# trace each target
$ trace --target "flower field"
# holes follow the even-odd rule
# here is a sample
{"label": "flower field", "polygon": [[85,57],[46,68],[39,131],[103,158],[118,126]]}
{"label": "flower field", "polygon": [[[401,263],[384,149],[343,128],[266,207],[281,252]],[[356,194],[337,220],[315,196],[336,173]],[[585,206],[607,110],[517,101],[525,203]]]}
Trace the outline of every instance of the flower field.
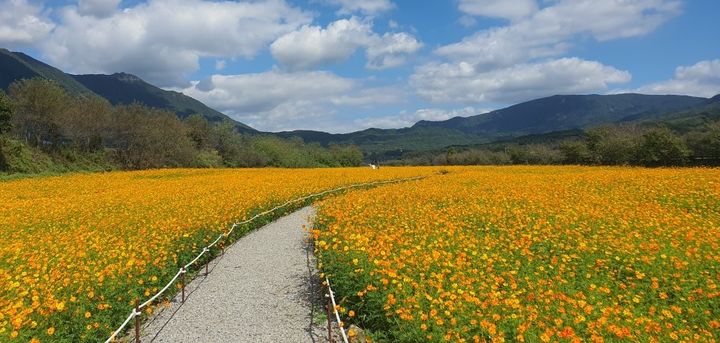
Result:
{"label": "flower field", "polygon": [[448,173],[421,180],[350,193],[321,202],[314,232],[321,269],[331,278],[347,323],[369,329],[376,341],[419,342],[423,341],[618,342],[714,342],[720,340],[720,169],[653,169],[561,167],[484,167],[480,168],[450,168]]}
{"label": "flower field", "polygon": [[301,196],[353,183],[415,176],[429,171],[421,168],[384,168],[374,171],[365,168],[340,169],[170,170],[71,175],[0,182],[0,322],[0,341],[68,341],[104,341],[129,313],[136,299],[144,300],[165,284],[177,272],[179,263],[185,263],[212,239],[227,231],[230,224],[249,217],[253,214]]}

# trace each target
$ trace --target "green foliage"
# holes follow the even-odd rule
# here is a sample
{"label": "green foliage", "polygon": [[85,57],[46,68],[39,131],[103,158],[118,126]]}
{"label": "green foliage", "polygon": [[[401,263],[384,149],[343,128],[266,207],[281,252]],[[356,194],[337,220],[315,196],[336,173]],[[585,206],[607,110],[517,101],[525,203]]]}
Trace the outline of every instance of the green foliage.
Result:
{"label": "green foliage", "polygon": [[0,90],[0,136],[8,132],[12,129],[12,117],[13,109],[10,100],[2,90]]}
{"label": "green foliage", "polygon": [[643,134],[643,138],[642,142],[638,148],[638,162],[643,165],[650,166],[681,166],[686,164],[687,160],[690,155],[690,151],[684,141],[666,128],[657,128],[649,131]]}
{"label": "green foliage", "polygon": [[12,84],[9,89],[9,93],[14,109],[14,127],[17,136],[36,147],[43,145],[57,145],[61,137],[60,125],[68,110],[71,99],[64,89],[52,81],[40,78],[22,80]]}
{"label": "green foliage", "polygon": [[568,164],[585,164],[591,162],[591,155],[587,145],[584,141],[572,140],[568,140],[561,143],[559,147],[560,152],[563,156],[563,163]]}
{"label": "green foliage", "polygon": [[593,163],[604,165],[628,165],[634,162],[639,141],[640,136],[637,131],[632,128],[604,126],[600,128],[592,129],[587,132],[587,145],[590,152]]}
{"label": "green foliage", "polygon": [[94,96],[73,97],[57,84],[46,79],[37,78],[12,83],[9,97],[0,94],[0,118],[4,120],[0,125],[3,130],[9,130],[11,126],[3,123],[12,120],[12,136],[2,137],[0,153],[0,170],[13,173],[34,173],[85,170],[134,169],[173,167],[309,167],[354,166],[362,162],[363,154],[357,147],[332,145],[326,148],[316,144],[306,144],[299,138],[283,139],[270,135],[253,135],[240,133],[237,123],[228,120],[218,123],[211,123],[201,114],[192,115],[182,121],[172,112],[147,107],[138,103],[114,107],[104,99]]}

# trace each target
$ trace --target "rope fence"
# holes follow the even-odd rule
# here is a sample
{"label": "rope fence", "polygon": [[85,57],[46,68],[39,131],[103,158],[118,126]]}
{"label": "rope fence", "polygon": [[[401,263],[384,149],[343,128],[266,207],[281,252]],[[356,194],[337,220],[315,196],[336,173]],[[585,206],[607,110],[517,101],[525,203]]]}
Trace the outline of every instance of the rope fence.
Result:
{"label": "rope fence", "polygon": [[348,343],[348,337],[345,331],[344,325],[339,315],[338,308],[332,288],[328,277],[326,277],[325,282],[328,292],[325,296],[326,296],[327,300],[327,310],[328,342],[332,342],[332,328],[331,323],[330,308],[332,308],[334,312],[337,323],[340,330],[341,336],[343,340],[343,343]]}
{"label": "rope fence", "polygon": [[[140,305],[138,300],[135,307],[125,320],[112,334],[104,343],[113,342],[132,320],[135,317],[135,342],[140,343],[140,317],[143,311],[142,310],[151,304],[161,296],[180,278],[182,291],[181,302],[184,303],[185,299],[185,275],[188,269],[194,265],[197,261],[224,238],[229,238],[235,229],[240,226],[247,224],[263,216],[293,204],[305,201],[309,199],[354,188],[369,187],[386,184],[404,182],[418,180],[424,178],[424,176],[419,176],[408,178],[387,180],[364,183],[358,183],[336,188],[294,199],[257,214],[250,218],[233,224],[228,232],[222,233],[210,244],[202,249],[200,253],[186,265],[180,267],[179,270],[171,280],[159,291]],[[338,322],[344,342],[348,343],[347,337],[342,325],[332,290],[330,287],[329,279],[326,279],[328,290],[328,330],[330,330],[330,302],[335,310],[335,316]],[[206,274],[208,273],[206,264]]]}

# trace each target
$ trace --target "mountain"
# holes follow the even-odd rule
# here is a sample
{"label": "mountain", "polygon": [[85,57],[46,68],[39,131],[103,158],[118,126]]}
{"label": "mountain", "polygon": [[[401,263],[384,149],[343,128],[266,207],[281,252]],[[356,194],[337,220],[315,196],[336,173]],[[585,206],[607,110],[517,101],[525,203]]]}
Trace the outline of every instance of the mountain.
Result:
{"label": "mountain", "polygon": [[[105,98],[114,105],[125,105],[138,102],[150,107],[165,109],[175,112],[179,117],[184,118],[194,114],[202,114],[209,122],[220,122],[226,120],[232,120],[227,116],[182,93],[164,90],[148,83],[134,75],[123,73],[117,73],[110,75],[99,74],[83,75],[70,75],[77,81],[95,93]],[[238,122],[238,128],[247,131],[256,131],[250,127]]]}
{"label": "mountain", "polygon": [[486,138],[461,132],[457,130],[439,127],[413,127],[400,129],[368,129],[361,131],[343,134],[333,134],[315,131],[291,131],[274,133],[283,138],[298,137],[309,143],[318,143],[326,146],[332,144],[352,144],[357,146],[367,154],[386,157],[402,153],[406,151],[422,151],[438,149],[452,145],[462,145],[486,142]]}
{"label": "mountain", "polygon": [[708,100],[708,104],[720,104],[720,94],[717,95],[713,97]]}
{"label": "mountain", "polygon": [[182,93],[164,90],[154,86],[133,75],[122,73],[110,75],[71,75],[20,52],[12,52],[5,49],[0,49],[0,89],[7,90],[10,84],[18,80],[30,78],[40,77],[52,80],[64,88],[70,93],[77,96],[90,95],[96,95],[104,98],[114,105],[130,104],[136,102],[147,106],[166,110],[176,113],[179,117],[184,118],[193,114],[200,114],[212,123],[227,120],[233,121],[238,129],[244,132],[257,132],[253,128],[233,120],[227,116]]}
{"label": "mountain", "polygon": [[504,136],[516,136],[591,127],[602,124],[660,118],[665,114],[704,105],[709,99],[696,97],[669,95],[616,94],[618,95],[559,95],[533,100],[488,113],[469,117],[457,117],[444,121],[423,121],[416,123],[414,127],[440,127],[458,130],[466,133],[491,137]]}
{"label": "mountain", "polygon": [[543,134],[561,132],[560,136],[573,135],[580,129],[604,124],[624,122],[658,120],[675,114],[679,111],[706,108],[712,99],[685,96],[663,95],[620,94],[616,95],[559,95],[533,100],[488,113],[469,117],[457,117],[444,121],[420,121],[410,128],[396,129],[371,129],[345,134],[332,134],[314,131],[295,131],[276,133],[283,138],[300,137],[305,141],[323,144],[353,144],[359,146],[364,152],[378,156],[392,158],[399,154],[411,151],[429,151],[454,146],[463,146],[485,144],[497,141],[511,141],[517,137],[526,136],[531,140],[543,140],[548,138]]}
{"label": "mountain", "polygon": [[18,52],[13,52],[0,48],[0,89],[7,90],[10,84],[18,80],[39,77],[53,80],[63,87],[69,92],[76,95],[87,94],[93,94],[93,92],[74,79],[74,78],[58,69],[34,59],[28,55]]}

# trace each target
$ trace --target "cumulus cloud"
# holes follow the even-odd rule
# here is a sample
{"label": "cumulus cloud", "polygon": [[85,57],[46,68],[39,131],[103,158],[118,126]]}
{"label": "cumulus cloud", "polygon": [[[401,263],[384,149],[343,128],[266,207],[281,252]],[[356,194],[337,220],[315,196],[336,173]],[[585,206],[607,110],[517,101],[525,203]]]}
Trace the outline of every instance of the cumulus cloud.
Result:
{"label": "cumulus cloud", "polygon": [[112,14],[116,11],[118,5],[120,4],[121,0],[78,0],[78,12],[83,15],[90,15],[100,17],[104,17],[108,16]]}
{"label": "cumulus cloud", "polygon": [[236,119],[262,130],[276,131],[301,128],[310,129],[326,129],[339,110],[346,108],[372,108],[377,105],[401,103],[406,96],[403,92],[387,87],[370,87],[358,80],[341,77],[329,72],[317,71],[294,72],[290,73],[274,70],[262,73],[235,75],[215,75],[206,80],[194,82],[192,86],[183,90],[184,93],[232,116]]}
{"label": "cumulus cloud", "polygon": [[345,61],[360,47],[369,45],[373,39],[372,24],[353,17],[349,19],[342,19],[331,23],[324,29],[318,26],[305,25],[296,31],[284,35],[271,44],[271,52],[274,58],[284,65],[292,69],[304,69],[327,63]]}
{"label": "cumulus cloud", "polygon": [[416,52],[422,48],[422,44],[413,36],[407,33],[401,32],[399,33],[386,33],[380,38],[375,37],[372,43],[368,46],[366,54],[368,59],[367,67],[371,69],[385,69],[399,66],[405,63],[405,56]]}
{"label": "cumulus cloud", "polygon": [[186,83],[185,76],[198,68],[198,62],[200,57],[218,57],[222,58],[239,57],[251,58],[277,38],[312,21],[311,14],[290,6],[282,0],[231,2],[217,2],[197,0],[151,0],[102,18],[84,14],[75,7],[65,7],[60,14],[60,24],[42,47],[44,55],[54,64],[69,71],[79,73],[108,73],[124,71],[136,74],[159,86],[175,86]]}
{"label": "cumulus cloud", "polygon": [[702,61],[690,66],[681,66],[676,69],[674,78],[667,80],[647,85],[635,90],[640,93],[653,94],[672,94],[687,95],[705,97],[711,97],[720,93],[720,59],[714,60]]}
{"label": "cumulus cloud", "polygon": [[469,104],[478,103],[515,103],[549,95],[600,92],[607,90],[610,84],[628,83],[631,79],[630,73],[607,66],[595,61],[588,61],[575,58],[562,58],[536,63],[519,64],[505,68],[486,70],[475,68],[472,64],[464,62],[454,63],[432,63],[419,67],[410,78],[410,83],[419,95],[432,102],[456,102]]}
{"label": "cumulus cloud", "polygon": [[41,6],[34,5],[25,0],[0,0],[0,45],[5,47],[24,46],[34,44],[44,39],[53,29],[55,25],[47,16],[47,11]]}
{"label": "cumulus cloud", "polygon": [[399,33],[386,33],[381,36],[373,31],[371,21],[352,17],[348,19],[341,19],[331,23],[325,28],[310,25],[306,25],[295,31],[284,35],[273,42],[270,49],[273,57],[290,70],[306,69],[329,63],[338,63],[346,60],[361,48],[366,48],[367,67],[371,69],[383,69],[398,66],[404,63],[406,55],[418,51],[423,45],[412,35],[403,32]]}
{"label": "cumulus cloud", "polygon": [[369,128],[367,127],[378,128],[400,128],[409,127],[422,120],[433,121],[440,121],[449,119],[460,116],[465,117],[472,116],[489,112],[489,110],[483,109],[479,109],[472,107],[466,107],[458,109],[440,109],[436,108],[420,109],[414,112],[409,113],[404,111],[396,115],[375,117],[368,117],[355,120],[355,123],[360,127]]}
{"label": "cumulus cloud", "polygon": [[[489,69],[511,65],[539,58],[557,56],[567,52],[572,45],[572,40],[584,36],[590,36],[600,41],[644,35],[654,30],[663,23],[680,13],[682,1],[678,0],[635,0],[613,1],[579,0],[556,0],[551,5],[535,12],[528,17],[514,22],[510,25],[483,30],[465,38],[460,42],[440,47],[435,51],[439,55],[457,61],[464,61],[476,64],[480,68]],[[499,7],[510,6],[505,0]],[[478,4],[487,1],[467,1]]]}
{"label": "cumulus cloud", "polygon": [[516,19],[528,16],[538,10],[538,6],[535,0],[514,0],[510,1],[504,0],[460,0],[458,4],[459,9],[466,14],[478,16],[496,17],[510,19]]}
{"label": "cumulus cloud", "polygon": [[356,13],[361,13],[367,15],[373,15],[388,11],[394,8],[396,6],[389,0],[327,0],[328,3],[340,7],[337,14],[344,15]]}

